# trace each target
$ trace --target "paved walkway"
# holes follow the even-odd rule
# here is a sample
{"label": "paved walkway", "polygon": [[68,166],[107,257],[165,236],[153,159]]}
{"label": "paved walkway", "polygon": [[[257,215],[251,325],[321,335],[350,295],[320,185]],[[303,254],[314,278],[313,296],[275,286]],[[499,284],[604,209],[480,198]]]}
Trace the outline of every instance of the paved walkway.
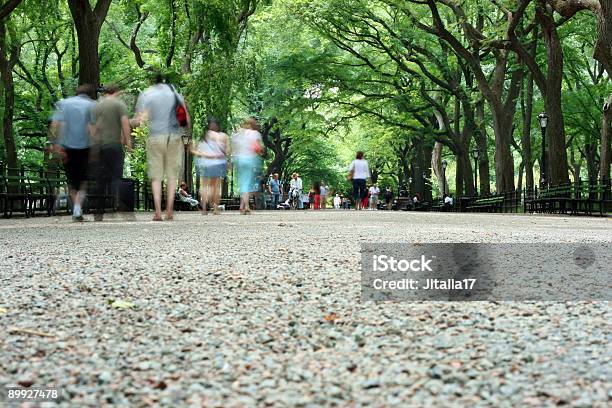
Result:
{"label": "paved walkway", "polygon": [[119,217],[99,223],[72,224],[68,217],[0,220],[0,385],[61,386],[64,390],[63,406],[251,406],[508,406],[539,406],[566,403],[572,406],[605,406],[612,397],[610,306],[607,302],[541,303],[495,302],[449,303],[360,303],[359,244],[363,242],[612,242],[612,219],[509,215],[384,212],[259,212],[247,217],[227,212],[220,216],[178,213],[174,222],[152,223],[150,214],[138,214],[136,222],[123,222]]}

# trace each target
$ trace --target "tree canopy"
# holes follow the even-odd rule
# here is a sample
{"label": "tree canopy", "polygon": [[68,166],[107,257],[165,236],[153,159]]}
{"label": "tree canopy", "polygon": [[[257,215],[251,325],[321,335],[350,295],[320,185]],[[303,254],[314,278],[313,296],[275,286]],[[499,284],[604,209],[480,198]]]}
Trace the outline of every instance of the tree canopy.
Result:
{"label": "tree canopy", "polygon": [[[104,84],[117,83],[124,89],[123,98],[132,109],[138,93],[146,87],[154,73],[160,70],[185,96],[194,121],[193,138],[201,137],[208,116],[215,116],[229,134],[246,116],[255,116],[261,125],[266,174],[279,172],[284,179],[297,170],[308,183],[324,179],[337,191],[347,191],[346,170],[356,151],[364,149],[373,171],[373,181],[431,196],[449,192],[461,196],[536,187],[543,176],[549,184],[584,178],[610,178],[610,149],[612,45],[612,7],[607,0],[170,0],[3,0],[0,7],[0,114],[3,136],[0,142],[0,160],[11,166],[44,164],[49,158],[46,148],[48,121],[56,101],[72,94],[79,83]],[[144,178],[144,151],[136,149],[129,160],[131,170]],[[538,113],[547,113],[546,162],[542,162],[542,139]]]}

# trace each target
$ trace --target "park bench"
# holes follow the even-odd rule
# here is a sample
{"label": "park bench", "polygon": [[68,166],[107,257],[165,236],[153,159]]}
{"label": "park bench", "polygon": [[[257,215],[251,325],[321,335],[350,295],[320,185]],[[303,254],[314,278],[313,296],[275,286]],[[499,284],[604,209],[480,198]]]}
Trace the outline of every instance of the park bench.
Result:
{"label": "park bench", "polygon": [[28,168],[25,175],[26,181],[28,184],[29,193],[28,200],[28,211],[29,215],[34,216],[39,211],[46,213],[47,216],[50,216],[52,212],[55,200],[55,195],[48,178],[44,176],[43,172]]}
{"label": "park bench", "polygon": [[526,194],[524,202],[525,212],[550,213],[567,214],[568,210],[572,215],[577,215],[581,213],[588,215],[592,215],[595,210],[601,215],[606,214],[606,195],[609,188],[607,184],[600,181],[579,181],[543,187],[538,191],[537,189]]}
{"label": "park bench", "polygon": [[[0,162],[0,203],[5,218],[11,217],[14,212],[22,212],[27,218],[41,212],[48,216],[55,214],[58,208],[61,196],[66,198],[66,206],[68,210],[70,200],[66,183],[65,174],[57,168],[50,168],[46,169],[35,167],[5,168]],[[98,198],[95,180],[89,180],[88,185],[88,194],[83,207],[83,212],[87,214],[97,203]],[[105,209],[115,210],[115,202],[107,190],[104,194]]]}
{"label": "park bench", "polygon": [[498,195],[492,195],[475,199],[465,207],[468,212],[490,212],[494,213],[503,211],[505,197],[502,193]]}
{"label": "park bench", "polygon": [[29,195],[29,187],[24,174],[20,169],[7,168],[3,170],[0,182],[2,183],[3,211],[4,218],[10,218],[15,211],[23,212],[26,217],[29,217],[28,205]]}
{"label": "park bench", "polygon": [[571,205],[572,214],[577,214],[581,212],[587,215],[592,215],[595,210],[602,216],[607,212],[606,203],[606,194],[609,190],[609,186],[605,183],[598,181],[583,181],[579,180],[576,184],[576,191],[575,198],[572,200]]}

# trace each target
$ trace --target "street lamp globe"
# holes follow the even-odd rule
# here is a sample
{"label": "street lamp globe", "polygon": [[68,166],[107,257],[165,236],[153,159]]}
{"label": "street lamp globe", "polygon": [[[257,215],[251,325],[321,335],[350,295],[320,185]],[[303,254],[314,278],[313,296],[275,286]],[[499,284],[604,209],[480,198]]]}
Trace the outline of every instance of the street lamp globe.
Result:
{"label": "street lamp globe", "polygon": [[480,152],[479,148],[475,148],[472,152],[473,156],[473,158],[477,160],[479,158]]}
{"label": "street lamp globe", "polygon": [[538,115],[538,119],[540,126],[542,129],[546,129],[548,121],[548,115],[544,112],[543,112]]}
{"label": "street lamp globe", "polygon": [[182,141],[185,146],[187,146],[189,143],[189,136],[185,133],[184,132],[181,136]]}
{"label": "street lamp globe", "polygon": [[443,160],[441,164],[442,164],[442,169],[445,170],[446,170],[448,164],[446,160]]}

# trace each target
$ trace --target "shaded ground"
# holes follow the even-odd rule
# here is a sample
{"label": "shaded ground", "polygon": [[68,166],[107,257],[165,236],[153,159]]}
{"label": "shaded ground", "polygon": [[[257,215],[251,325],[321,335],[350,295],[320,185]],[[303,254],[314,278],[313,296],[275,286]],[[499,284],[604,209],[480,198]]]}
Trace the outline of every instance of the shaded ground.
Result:
{"label": "shaded ground", "polygon": [[606,302],[547,303],[491,302],[455,303],[360,303],[359,246],[360,242],[612,242],[612,219],[471,214],[329,211],[325,212],[260,212],[247,217],[234,213],[203,217],[193,213],[178,214],[174,222],[152,223],[150,214],[140,214],[136,222],[123,222],[119,217],[99,223],[72,224],[68,218],[44,218],[0,221],[0,386],[19,383],[39,387],[56,385],[64,388],[63,406],[314,406],[536,406],[562,404],[573,406],[606,406],[612,399],[610,304]]}

